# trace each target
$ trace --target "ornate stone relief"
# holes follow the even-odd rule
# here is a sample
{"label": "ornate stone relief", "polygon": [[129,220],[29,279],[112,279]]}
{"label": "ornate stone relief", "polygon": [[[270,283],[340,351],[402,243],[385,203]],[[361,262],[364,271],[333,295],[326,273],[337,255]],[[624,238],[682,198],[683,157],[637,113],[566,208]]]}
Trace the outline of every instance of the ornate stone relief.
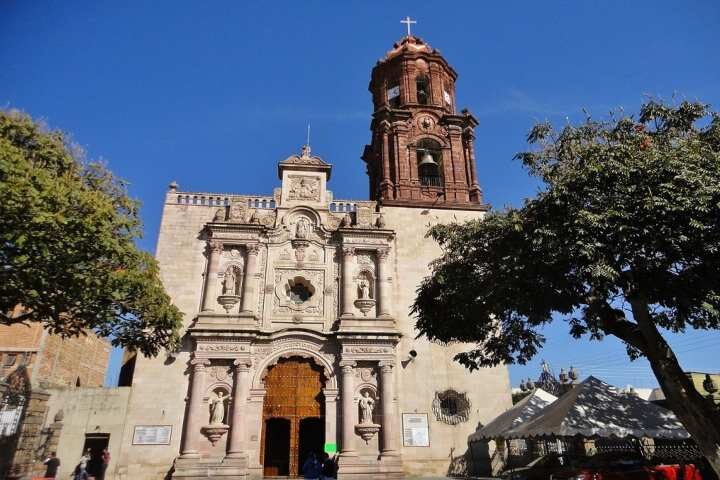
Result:
{"label": "ornate stone relief", "polygon": [[373,385],[377,385],[377,376],[376,369],[370,365],[365,367],[357,367],[355,370],[355,374],[357,378],[361,379],[363,383],[371,384]]}
{"label": "ornate stone relief", "polygon": [[248,347],[246,345],[234,342],[209,342],[207,343],[198,343],[196,350],[197,352],[214,353],[223,353],[244,352],[248,351]]}
{"label": "ornate stone relief", "polygon": [[248,209],[247,201],[243,199],[236,199],[232,201],[229,209],[227,221],[234,223],[245,223],[248,217]]}
{"label": "ornate stone relief", "polygon": [[271,228],[274,226],[276,218],[276,211],[265,211],[254,209],[250,217],[250,223],[259,224],[269,228]]}
{"label": "ornate stone relief", "polygon": [[343,220],[343,216],[338,216],[333,214],[329,214],[324,222],[327,229],[332,231],[337,230],[340,226]]}
{"label": "ornate stone relief", "polygon": [[230,383],[232,380],[232,373],[230,367],[225,365],[215,365],[210,367],[206,369],[208,377],[211,382],[219,382]]}
{"label": "ornate stone relief", "polygon": [[372,252],[364,251],[360,251],[356,253],[356,261],[358,265],[371,267],[374,271],[375,260],[374,262],[374,256]]}
{"label": "ornate stone relief", "polygon": [[360,353],[371,354],[392,353],[393,349],[391,347],[371,346],[343,346],[343,352],[348,353]]}
{"label": "ornate stone relief", "polygon": [[356,215],[356,222],[359,227],[367,228],[372,227],[373,221],[373,213],[372,208],[368,205],[361,205],[363,204],[357,206]]}
{"label": "ornate stone relief", "polygon": [[[299,355],[305,357],[309,356],[302,352],[314,352],[314,354],[324,359],[327,364],[331,365],[335,364],[336,355],[331,348],[333,346],[293,336],[278,339],[268,344],[252,345],[252,357],[254,365],[260,365],[267,357],[275,355],[279,352],[285,352],[277,359]],[[327,369],[327,365],[323,365],[324,373],[327,379],[333,379],[326,387],[330,387],[334,384],[334,372]],[[269,365],[265,365],[265,368],[274,363],[273,361]]]}
{"label": "ornate stone relief", "polygon": [[318,177],[293,175],[292,175],[288,176],[290,184],[289,187],[288,196],[289,200],[305,200],[320,201],[320,181]]}

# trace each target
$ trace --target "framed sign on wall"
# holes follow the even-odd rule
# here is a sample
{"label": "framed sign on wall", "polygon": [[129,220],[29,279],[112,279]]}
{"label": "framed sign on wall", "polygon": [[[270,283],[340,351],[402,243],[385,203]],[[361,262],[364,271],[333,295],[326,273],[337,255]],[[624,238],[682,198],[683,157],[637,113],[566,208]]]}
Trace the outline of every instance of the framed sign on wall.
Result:
{"label": "framed sign on wall", "polygon": [[402,413],[403,433],[403,445],[407,447],[430,447],[428,417],[427,413]]}
{"label": "framed sign on wall", "polygon": [[132,443],[134,445],[170,445],[172,430],[172,425],[135,425]]}

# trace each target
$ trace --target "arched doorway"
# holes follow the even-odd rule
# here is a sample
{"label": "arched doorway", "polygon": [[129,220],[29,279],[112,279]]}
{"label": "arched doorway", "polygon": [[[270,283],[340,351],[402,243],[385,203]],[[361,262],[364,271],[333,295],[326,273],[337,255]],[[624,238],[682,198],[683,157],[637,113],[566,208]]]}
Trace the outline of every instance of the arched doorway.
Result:
{"label": "arched doorway", "polygon": [[271,367],[265,379],[266,392],[263,407],[262,443],[261,458],[265,476],[296,476],[300,474],[302,464],[310,452],[321,453],[325,442],[323,385],[325,380],[321,368],[308,359],[300,357],[279,360],[277,364]]}

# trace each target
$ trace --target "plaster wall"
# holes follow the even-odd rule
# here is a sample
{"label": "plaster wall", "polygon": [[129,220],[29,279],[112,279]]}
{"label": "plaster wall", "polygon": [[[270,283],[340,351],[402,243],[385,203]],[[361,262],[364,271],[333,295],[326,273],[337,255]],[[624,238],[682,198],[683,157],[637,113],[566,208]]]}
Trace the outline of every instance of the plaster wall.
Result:
{"label": "plaster wall", "polygon": [[111,454],[111,462],[106,473],[107,480],[119,478],[116,473],[119,465],[118,459],[123,443],[124,422],[131,390],[128,386],[110,389],[102,388],[53,389],[47,390],[50,394],[45,424],[49,427],[58,411],[63,411],[62,429],[58,439],[57,454],[61,462],[58,478],[68,478],[79,461],[87,434],[109,434],[109,450]]}
{"label": "plaster wall", "polygon": [[[422,338],[416,339],[415,321],[410,315],[410,307],[414,300],[417,287],[430,272],[429,263],[442,254],[439,246],[431,239],[424,237],[432,224],[459,222],[482,217],[483,212],[443,209],[432,209],[384,206],[381,210],[388,228],[396,231],[393,260],[395,285],[393,290],[392,313],[403,336],[398,347],[397,393],[400,413],[428,413],[430,447],[402,447],[403,463],[406,473],[414,475],[445,475],[467,450],[467,437],[475,431],[479,422],[485,424],[512,405],[507,367],[485,368],[472,372],[453,361],[454,354],[470,349],[469,345],[459,344],[444,346],[434,344]],[[437,420],[431,408],[435,393],[451,388],[459,392],[466,392],[472,403],[471,415],[468,421],[455,425],[449,425]],[[407,362],[410,349],[419,353],[413,361]],[[402,433],[402,418],[397,418],[396,431]]]}

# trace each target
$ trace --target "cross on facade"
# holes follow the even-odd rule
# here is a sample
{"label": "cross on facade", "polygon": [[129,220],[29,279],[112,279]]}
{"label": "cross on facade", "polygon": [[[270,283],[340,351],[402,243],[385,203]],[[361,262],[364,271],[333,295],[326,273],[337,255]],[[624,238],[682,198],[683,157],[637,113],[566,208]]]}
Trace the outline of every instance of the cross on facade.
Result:
{"label": "cross on facade", "polygon": [[408,16],[404,19],[399,22],[407,25],[407,37],[411,36],[411,24],[415,24],[418,22],[413,20]]}

